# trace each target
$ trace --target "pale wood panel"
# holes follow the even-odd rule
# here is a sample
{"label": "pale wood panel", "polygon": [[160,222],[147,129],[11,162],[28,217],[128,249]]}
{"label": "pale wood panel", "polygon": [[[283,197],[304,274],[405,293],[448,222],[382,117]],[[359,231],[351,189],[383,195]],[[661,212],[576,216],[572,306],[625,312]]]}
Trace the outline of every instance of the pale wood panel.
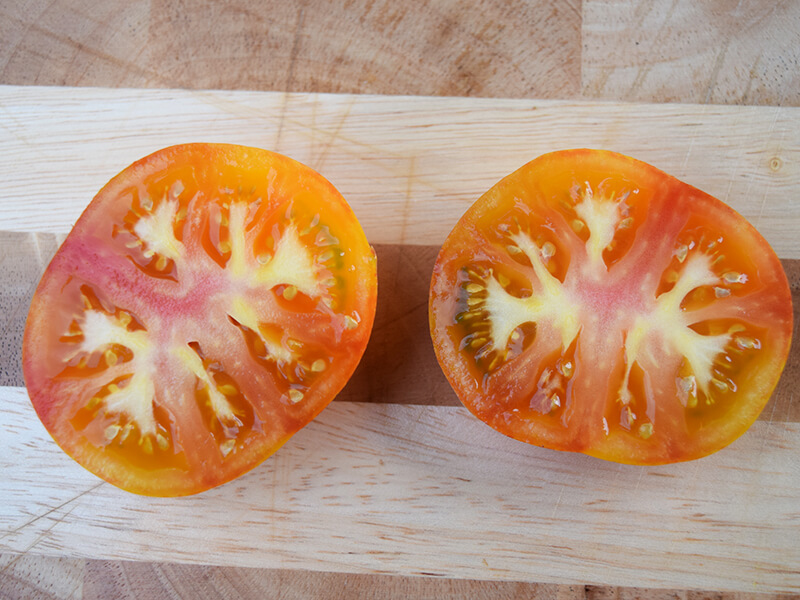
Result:
{"label": "pale wood panel", "polygon": [[602,147],[638,157],[726,201],[754,223],[783,258],[799,258],[800,205],[793,200],[800,181],[800,108],[627,104],[581,102],[264,93],[0,87],[0,180],[0,217],[6,230],[66,232],[96,191],[116,172],[147,153],[171,144],[197,140],[240,143],[278,150],[317,169],[338,187],[354,208],[372,243],[440,245],[460,214],[496,181],[541,153],[568,147]]}
{"label": "pale wood panel", "polygon": [[[88,3],[84,0],[30,0],[0,4],[0,83],[26,83],[62,85],[232,87],[305,91],[368,91],[386,93],[435,93],[494,96],[526,95],[521,84],[533,86],[530,95],[545,97],[573,96],[577,85],[574,59],[581,35],[564,34],[563,24],[574,29],[574,20],[555,21],[541,2],[532,7],[545,23],[528,35],[530,23],[521,18],[522,28],[513,28],[487,11],[502,5],[482,2],[475,12],[460,4],[453,30],[478,32],[479,26],[501,24],[501,34],[490,48],[480,42],[464,49],[465,55],[446,54],[448,47],[456,48],[459,40],[446,40],[444,51],[415,58],[418,78],[407,77],[408,56],[416,56],[417,29],[413,17],[387,24],[379,41],[364,34],[352,44],[353,13],[325,19],[325,30],[316,41],[312,32],[320,30],[319,7],[304,12],[296,65],[302,65],[300,77],[289,77],[290,49],[264,47],[284,34],[222,14],[226,27],[234,23],[256,47],[217,37],[209,47],[198,47],[195,40],[182,39],[176,44],[157,35],[176,35],[178,29],[202,32],[200,40],[212,39],[214,24],[204,20],[220,17],[199,3],[179,15],[178,23],[153,23],[151,36],[149,1]],[[723,85],[714,85],[715,102],[742,101],[752,104],[797,104],[797,60],[791,51],[756,62],[754,53],[731,53],[731,49],[781,44],[796,38],[797,25],[773,20],[768,30],[738,29],[712,37],[704,33],[721,22],[699,11],[691,15],[704,44],[694,52],[716,60],[725,45],[720,72]],[[708,68],[702,61],[682,60],[671,63],[673,68],[659,68],[659,52],[671,50],[669,41],[652,45],[643,60],[655,65],[633,98],[628,91],[632,76],[602,90],[602,98],[650,101],[704,101],[707,97],[709,77],[691,77],[691,71],[708,74]],[[55,559],[27,556],[25,574],[7,569],[0,572],[0,598],[69,598],[69,577],[63,578],[63,590],[35,593],[39,572]],[[199,585],[203,579],[230,580],[241,576],[242,569],[159,565],[159,581],[170,587],[208,593],[218,588]],[[340,597],[359,597],[351,575],[282,571],[281,597],[292,598],[291,590],[340,591]],[[750,595],[630,588],[582,586],[588,598],[736,598]],[[429,584],[410,588],[393,576],[379,584],[370,578],[363,597],[373,597],[370,586],[389,597],[392,591],[414,589],[422,597],[447,597],[442,588],[464,590],[463,598],[476,588],[459,586],[448,588],[438,580],[414,579]],[[639,47],[629,43],[624,28],[607,37],[599,47],[588,44],[582,55],[594,54],[594,65],[600,57],[634,56]],[[506,39],[521,48],[533,48],[534,58],[522,64],[511,64],[509,54],[487,58],[488,51]],[[565,589],[538,585],[535,596],[525,584],[516,584],[511,593],[508,587],[489,588],[509,597],[560,597]],[[254,570],[249,577],[270,583],[252,586],[265,596],[272,590],[273,574]],[[415,2],[402,3],[374,2],[378,10],[386,7],[421,12]],[[102,564],[128,577],[132,572],[125,563],[107,561]],[[770,10],[794,10],[793,4],[760,2]],[[315,66],[312,60],[322,46],[329,52]],[[127,597],[141,597],[141,579]],[[677,5],[671,0],[647,3],[664,7]],[[726,68],[735,54],[741,61],[734,69]],[[286,3],[262,2],[269,9]],[[179,82],[182,68],[192,74]],[[730,99],[720,98],[718,91],[726,89]],[[193,53],[203,60],[194,69]],[[596,95],[583,81],[587,96]],[[22,596],[12,596],[13,590],[26,590]],[[425,18],[435,21],[437,16],[428,11]],[[535,71],[535,82],[524,78]],[[484,68],[487,60],[493,61],[492,69]],[[432,22],[430,30],[444,24]],[[654,79],[667,85],[653,86]],[[350,4],[360,10],[366,5]],[[615,18],[610,11],[603,18]]]}
{"label": "pale wood panel", "polygon": [[691,0],[650,1],[646,0],[584,0],[583,8],[582,94],[586,97],[631,101],[719,103],[724,104],[762,104],[800,106],[800,3],[794,1],[728,0],[699,1]]}
{"label": "pale wood panel", "polygon": [[579,0],[513,0],[446,1],[338,0],[323,3],[234,0],[228,2],[156,0],[109,0],[99,3],[89,0],[36,0],[0,3],[0,83],[21,84],[121,87],[164,87],[436,95],[469,95],[515,97],[574,97],[580,93],[581,16]]}
{"label": "pale wood panel", "polygon": [[77,558],[129,559],[270,568],[293,568],[337,572],[434,575],[462,578],[753,591],[800,591],[797,499],[800,489],[796,458],[800,448],[800,424],[777,421],[759,422],[729,448],[697,462],[659,467],[630,467],[528,446],[495,434],[461,408],[388,405],[342,402],[333,404],[266,463],[233,483],[192,498],[152,499],[130,495],[100,481],[73,462],[54,445],[35,416],[23,388],[0,388],[5,420],[0,432],[0,527],[0,552],[22,552]]}

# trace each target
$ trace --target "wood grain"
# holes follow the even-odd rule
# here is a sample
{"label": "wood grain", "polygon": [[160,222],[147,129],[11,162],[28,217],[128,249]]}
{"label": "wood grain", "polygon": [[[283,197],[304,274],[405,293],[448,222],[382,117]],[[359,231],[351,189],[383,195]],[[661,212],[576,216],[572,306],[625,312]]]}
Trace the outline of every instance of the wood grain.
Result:
{"label": "wood grain", "polygon": [[798,595],[774,593],[707,592],[688,590],[532,583],[499,581],[337,573],[273,569],[100,560],[64,559],[41,556],[0,556],[0,563],[7,565],[13,561],[10,569],[0,572],[0,596],[5,600],[107,600],[139,600],[143,598],[161,598],[171,600],[262,600],[266,599],[301,600],[312,598],[317,600],[368,599],[396,600],[412,598],[419,600],[486,600],[502,598],[525,598],[531,600],[708,600],[744,600],[751,597],[760,600],[788,600]]}
{"label": "wood grain", "polygon": [[745,0],[734,3],[726,0],[652,2],[636,0],[585,0],[583,8],[582,94],[586,97],[631,101],[686,102],[727,104],[761,104],[797,106],[800,102],[800,6],[797,2]]}
{"label": "wood grain", "polygon": [[260,468],[225,486],[187,499],[153,499],[130,495],[96,479],[58,450],[36,418],[22,388],[0,388],[4,412],[0,523],[0,553],[32,553],[65,557],[200,563],[229,566],[434,576],[569,584],[578,581],[598,584],[800,593],[797,496],[800,492],[800,473],[789,458],[800,451],[800,424],[762,421],[724,451],[693,463],[656,467],[630,467],[532,447],[495,434],[461,408],[335,402]]}
{"label": "wood grain", "polygon": [[4,600],[79,600],[83,598],[83,584],[85,576],[85,561],[81,559],[54,557],[45,557],[22,554],[0,554],[0,597]]}
{"label": "wood grain", "polygon": [[[559,12],[560,0],[527,3],[510,17],[490,12],[504,7],[503,3],[477,2],[459,5],[456,11],[439,12],[418,1],[343,4],[341,11],[327,13],[322,2],[304,12],[295,52],[303,66],[298,77],[292,76],[293,21],[255,21],[201,7],[176,13],[171,24],[150,8],[167,2],[109,0],[99,3],[82,0],[0,1],[0,84],[70,85],[114,87],[197,87],[290,90],[302,92],[341,91],[407,94],[432,93],[502,97],[524,96],[553,98],[596,97],[611,100],[725,102],[771,105],[799,105],[796,3],[771,1],[727,3],[597,1],[585,0],[582,31],[577,13]],[[442,590],[458,590],[458,597],[573,597],[571,588],[457,580],[451,584],[435,578],[409,578],[291,571],[247,569],[157,564],[149,573],[131,562],[89,561],[92,582],[120,577],[129,583],[122,598],[143,598],[147,575],[158,578],[160,596],[178,598],[176,590],[190,589],[200,598],[238,598],[241,591],[255,590],[249,598],[295,598],[312,589],[318,598],[455,597]],[[66,560],[30,555],[14,555],[0,572],[0,598],[75,598],[72,573],[61,568]],[[683,584],[674,590],[577,585],[579,598],[716,598],[728,600],[753,597],[751,593],[686,591]],[[357,22],[368,5],[375,7],[372,15],[407,10],[406,18],[376,20],[364,26]],[[428,43],[423,54],[416,46],[421,29],[445,32],[440,49]],[[270,1],[254,3],[263,14],[284,9],[286,3]],[[125,156],[117,156],[99,170],[106,175],[124,166]],[[243,576],[250,586],[202,585],[202,581],[237,580]],[[754,26],[738,26],[754,19],[738,17],[774,13]],[[512,62],[512,45],[527,52],[525,62]],[[198,32],[196,41],[183,35],[178,43],[167,38],[186,32]],[[214,32],[217,19],[226,23],[227,37]],[[459,40],[473,38],[478,43],[459,45]],[[528,10],[541,18],[532,25]],[[243,2],[231,2],[234,9],[248,6]],[[423,14],[428,23],[417,21],[414,14]],[[121,587],[91,589],[119,592]],[[641,31],[633,27],[645,15]],[[495,47],[507,54],[496,56]],[[51,583],[42,587],[42,576]]]}
{"label": "wood grain", "polygon": [[454,600],[468,598],[475,600],[487,600],[500,597],[522,597],[534,599],[557,598],[565,600],[582,600],[587,597],[582,586],[448,579],[432,580],[420,577],[303,572],[275,569],[226,568],[189,565],[164,565],[156,563],[139,563],[104,561],[87,561],[83,600],[104,600],[108,598],[123,600],[145,597],[181,600],[191,598],[204,600],[234,598],[245,600],[259,600],[265,598],[278,598],[285,600],[360,598],[366,599],[403,600],[410,598],[438,600]]}
{"label": "wood grain", "polygon": [[782,258],[800,258],[796,234],[800,220],[800,207],[793,198],[800,183],[800,108],[629,104],[582,102],[441,98],[159,90],[111,90],[76,88],[0,87],[0,125],[5,135],[0,146],[0,212],[5,230],[66,233],[90,199],[110,177],[132,162],[163,146],[189,141],[230,142],[272,149],[288,155],[318,170],[336,185],[354,209],[372,243],[440,245],[462,212],[501,178],[542,153],[569,147],[592,147],[610,149],[642,159],[732,205],[760,230]]}
{"label": "wood grain", "polygon": [[449,0],[432,3],[419,0],[399,3],[388,0],[339,0],[324,3],[233,0],[228,2],[155,0],[133,2],[113,0],[98,4],[87,0],[0,2],[0,32],[5,42],[0,49],[0,82],[9,84],[126,87],[166,87],[395,94],[524,97],[572,97],[580,92],[580,0],[538,0],[533,2],[489,0],[466,3]]}
{"label": "wood grain", "polygon": [[[134,159],[160,146],[198,138],[276,148],[320,169],[345,193],[380,251],[382,289],[397,300],[382,303],[364,365],[340,399],[269,462],[233,484],[191,499],[154,501],[127,495],[93,478],[60,452],[39,425],[22,388],[4,387],[0,393],[4,408],[0,459],[0,552],[88,559],[182,562],[258,569],[262,578],[298,570],[339,574],[307,585],[334,585],[349,573],[372,578],[384,573],[465,580],[509,580],[523,583],[616,585],[798,593],[798,514],[793,503],[800,486],[791,458],[800,447],[796,399],[797,352],[792,353],[787,373],[762,420],[730,449],[689,465],[640,470],[524,446],[491,432],[456,405],[426,346],[425,301],[428,274],[437,246],[461,212],[498,178],[544,150],[578,144],[606,146],[640,156],[725,199],[751,218],[781,253],[794,290],[798,289],[797,211],[790,192],[799,185],[797,108],[717,107],[292,94],[0,87],[0,174],[7,183],[0,195],[0,215],[7,230],[0,238],[8,287],[0,299],[7,310],[2,344],[15,348],[27,297],[49,253],[103,181]],[[175,586],[191,589],[185,572],[163,567],[161,578],[176,572]],[[120,563],[92,563],[101,574],[120,567]],[[397,342],[415,350],[402,356],[393,351]],[[18,362],[11,356],[1,370],[7,376]],[[303,584],[303,576],[287,576],[294,586]],[[386,589],[405,589],[394,580]]]}
{"label": "wood grain", "polygon": [[110,0],[99,4],[85,0],[34,0],[0,3],[0,84],[228,89],[529,98],[598,98],[629,101],[781,105],[799,106],[800,10],[796,2],[739,1],[733,9],[727,0],[713,2],[614,0],[538,0],[534,2],[483,0],[471,3],[373,0],[339,0],[322,4],[237,1],[176,2],[169,0]]}

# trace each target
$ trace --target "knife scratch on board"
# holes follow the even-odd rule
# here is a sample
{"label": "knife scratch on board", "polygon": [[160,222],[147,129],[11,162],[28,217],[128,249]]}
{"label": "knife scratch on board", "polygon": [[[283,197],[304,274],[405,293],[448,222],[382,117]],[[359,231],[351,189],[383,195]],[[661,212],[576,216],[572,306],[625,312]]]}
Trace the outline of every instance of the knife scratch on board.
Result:
{"label": "knife scratch on board", "polygon": [[[21,559],[29,554],[31,550],[50,534],[50,532],[75,510],[78,505],[73,505],[66,513],[59,518],[54,520],[48,527],[39,533],[31,543],[0,570],[0,576],[8,571]],[[92,488],[83,492],[71,500],[60,505],[44,514],[37,517],[20,527],[5,535],[9,535],[52,512],[57,509],[104,484],[106,482],[102,482]]]}
{"label": "knife scratch on board", "polygon": [[[0,542],[12,535],[17,533],[43,518],[44,518],[67,505],[74,502],[85,495],[91,493],[106,483],[103,480],[90,488],[81,492],[75,496],[69,499],[24,523],[0,536]],[[49,532],[55,525],[59,523],[73,511],[78,505],[74,505],[63,515],[55,521],[53,525],[46,529],[40,536]],[[31,547],[39,542],[38,538]]]}
{"label": "knife scratch on board", "polygon": [[333,145],[337,141],[345,123],[350,115],[356,102],[356,97],[353,96],[343,110],[339,119],[333,130],[327,130],[321,129],[320,132],[328,134],[328,138],[325,142],[317,158],[312,160],[311,165],[314,169],[321,172],[324,168],[324,164]]}

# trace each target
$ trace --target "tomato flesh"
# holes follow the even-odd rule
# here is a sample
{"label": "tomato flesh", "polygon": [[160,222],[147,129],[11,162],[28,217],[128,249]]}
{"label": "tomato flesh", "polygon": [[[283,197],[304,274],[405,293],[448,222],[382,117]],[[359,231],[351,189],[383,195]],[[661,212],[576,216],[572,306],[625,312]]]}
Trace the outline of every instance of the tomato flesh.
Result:
{"label": "tomato flesh", "polygon": [[438,360],[460,400],[477,416],[502,433],[526,442],[555,449],[581,452],[619,463],[656,464],[694,459],[715,452],[741,435],[759,415],[777,382],[788,355],[792,326],[791,295],[778,258],[757,231],[725,204],[643,162],[602,150],[572,150],[543,155],[501,181],[468,210],[445,241],[434,268],[430,300],[431,332]]}
{"label": "tomato flesh", "polygon": [[164,149],[130,166],[108,183],[87,208],[48,267],[33,298],[25,331],[23,358],[26,386],[39,417],[61,447],[86,468],[121,488],[140,494],[170,496],[196,493],[233,479],[260,463],[313,418],[332,400],[354,371],[368,340],[376,305],[376,258],[353,212],[333,186],[314,171],[285,157],[263,150],[227,145],[192,144]]}

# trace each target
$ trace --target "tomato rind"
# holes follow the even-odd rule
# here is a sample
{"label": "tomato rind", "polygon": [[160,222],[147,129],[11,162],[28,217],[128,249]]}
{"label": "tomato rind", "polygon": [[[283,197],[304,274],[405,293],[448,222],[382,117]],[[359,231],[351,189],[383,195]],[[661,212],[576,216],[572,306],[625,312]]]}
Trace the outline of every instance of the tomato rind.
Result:
{"label": "tomato rind", "polygon": [[[789,286],[777,257],[757,230],[729,206],[641,161],[608,151],[584,149],[555,152],[539,157],[500,181],[465,212],[443,245],[434,268],[429,303],[430,330],[437,359],[461,402],[481,420],[510,437],[548,448],[580,452],[608,460],[636,464],[659,464],[695,459],[717,451],[741,436],[763,410],[780,376],[789,351],[793,319]],[[655,393],[646,386],[669,388],[670,377],[647,370],[640,374],[639,362],[647,363],[644,349],[625,354],[625,342],[637,340],[647,348],[681,342],[709,344],[714,336],[700,338],[688,330],[692,314],[702,314],[709,323],[712,309],[669,309],[662,288],[648,298],[637,292],[636,271],[661,273],[677,266],[677,278],[706,277],[699,250],[702,237],[689,253],[695,274],[683,270],[685,253],[666,245],[678,243],[660,230],[680,233],[691,226],[694,218],[725,238],[714,255],[721,283],[695,286],[711,290],[730,319],[758,323],[760,353],[741,369],[742,380],[724,412],[704,420],[684,417],[689,408],[670,406],[668,400],[642,405],[625,431],[614,421],[629,385],[638,386],[641,397],[669,399],[669,393]],[[530,347],[512,360],[492,358],[513,351],[492,336],[504,337],[523,311],[542,316]],[[498,278],[514,279],[514,273],[526,271],[534,277],[532,298],[545,306],[534,309],[531,299],[498,300]],[[733,342],[746,346],[750,338],[736,332],[718,340],[722,347],[688,354],[695,369],[703,366],[707,355],[718,361],[732,353]],[[560,377],[563,383],[552,407],[542,407],[538,393]],[[616,307],[626,313],[651,315],[639,325],[600,309]],[[625,322],[627,328],[589,324],[585,304],[592,305],[600,321]],[[552,275],[536,269],[537,255],[545,261],[554,256]],[[745,260],[728,238],[753,250]],[[519,228],[540,239],[529,249]],[[453,329],[458,316],[474,329]],[[498,315],[512,325],[500,326],[486,315]],[[679,338],[669,333],[678,322],[685,333]],[[556,362],[569,366],[569,378],[555,368]],[[745,264],[755,275],[740,273],[733,268]],[[661,296],[663,318],[654,313]],[[619,390],[619,381],[634,382]],[[728,380],[711,382],[724,388]],[[684,380],[695,380],[692,370]]]}
{"label": "tomato rind", "polygon": [[[377,294],[376,258],[353,211],[333,185],[309,167],[274,152],[227,144],[186,144],[162,149],[130,165],[106,184],[87,207],[45,271],[32,300],[23,341],[23,373],[35,412],[61,448],[89,471],[127,491],[152,496],[177,496],[197,493],[234,479],[261,463],[325,408],[351,377],[365,349],[374,319]],[[88,340],[90,331],[104,344],[89,359],[88,374],[93,360],[110,373],[139,353],[151,357],[148,364],[161,395],[154,405],[157,419],[135,430],[156,455],[163,442],[165,462],[156,464],[124,459],[108,452],[105,444],[89,441],[91,427],[81,420],[84,434],[75,429],[88,394],[95,394],[109,415],[109,397],[133,404],[124,394],[126,379],[110,390],[94,371],[88,376],[63,375],[66,337]],[[276,358],[258,359],[242,352],[248,329],[225,314],[215,321],[213,311],[221,308],[230,315],[238,305],[261,322],[272,318],[284,323],[301,339],[278,338],[276,351],[291,342],[284,371],[300,373],[298,383],[281,383]],[[212,443],[194,400],[170,390],[194,379],[202,393],[219,398],[213,405],[234,420],[231,402],[248,402],[247,430],[231,445]],[[287,218],[297,223],[295,236],[309,246],[307,261],[299,263],[310,275],[293,283],[310,285],[306,293],[278,280],[292,269],[287,266],[269,271],[248,243],[272,244],[262,261],[269,264],[283,240],[291,240]],[[174,320],[185,339],[179,345],[185,359],[172,352],[168,333]],[[238,232],[246,245],[221,238],[224,223],[232,233],[238,214],[244,225]],[[154,340],[145,344],[135,332],[138,320],[162,324],[147,330]],[[255,380],[284,387],[280,399],[258,391]],[[105,421],[109,436],[135,420],[127,412],[119,422]],[[225,379],[227,366],[241,374],[253,373],[253,382]],[[223,258],[222,268],[211,259],[207,244],[217,244]],[[253,197],[238,196],[235,183],[252,185]],[[202,338],[206,347],[188,351],[184,342]],[[110,343],[114,338],[138,346],[134,352]],[[201,360],[198,356],[211,347],[221,356]],[[231,335],[230,351],[213,334]],[[153,190],[163,191],[164,199],[146,197]],[[211,222],[203,211],[223,213]],[[306,365],[301,352],[316,352]],[[206,249],[196,240],[205,231]],[[84,298],[84,312],[72,310]],[[244,294],[234,303],[233,289]],[[77,323],[89,330],[72,332]],[[208,234],[209,223],[221,232]],[[293,302],[304,306],[301,311],[292,310]],[[330,343],[331,358],[322,353]],[[315,284],[313,277],[329,278]]]}

